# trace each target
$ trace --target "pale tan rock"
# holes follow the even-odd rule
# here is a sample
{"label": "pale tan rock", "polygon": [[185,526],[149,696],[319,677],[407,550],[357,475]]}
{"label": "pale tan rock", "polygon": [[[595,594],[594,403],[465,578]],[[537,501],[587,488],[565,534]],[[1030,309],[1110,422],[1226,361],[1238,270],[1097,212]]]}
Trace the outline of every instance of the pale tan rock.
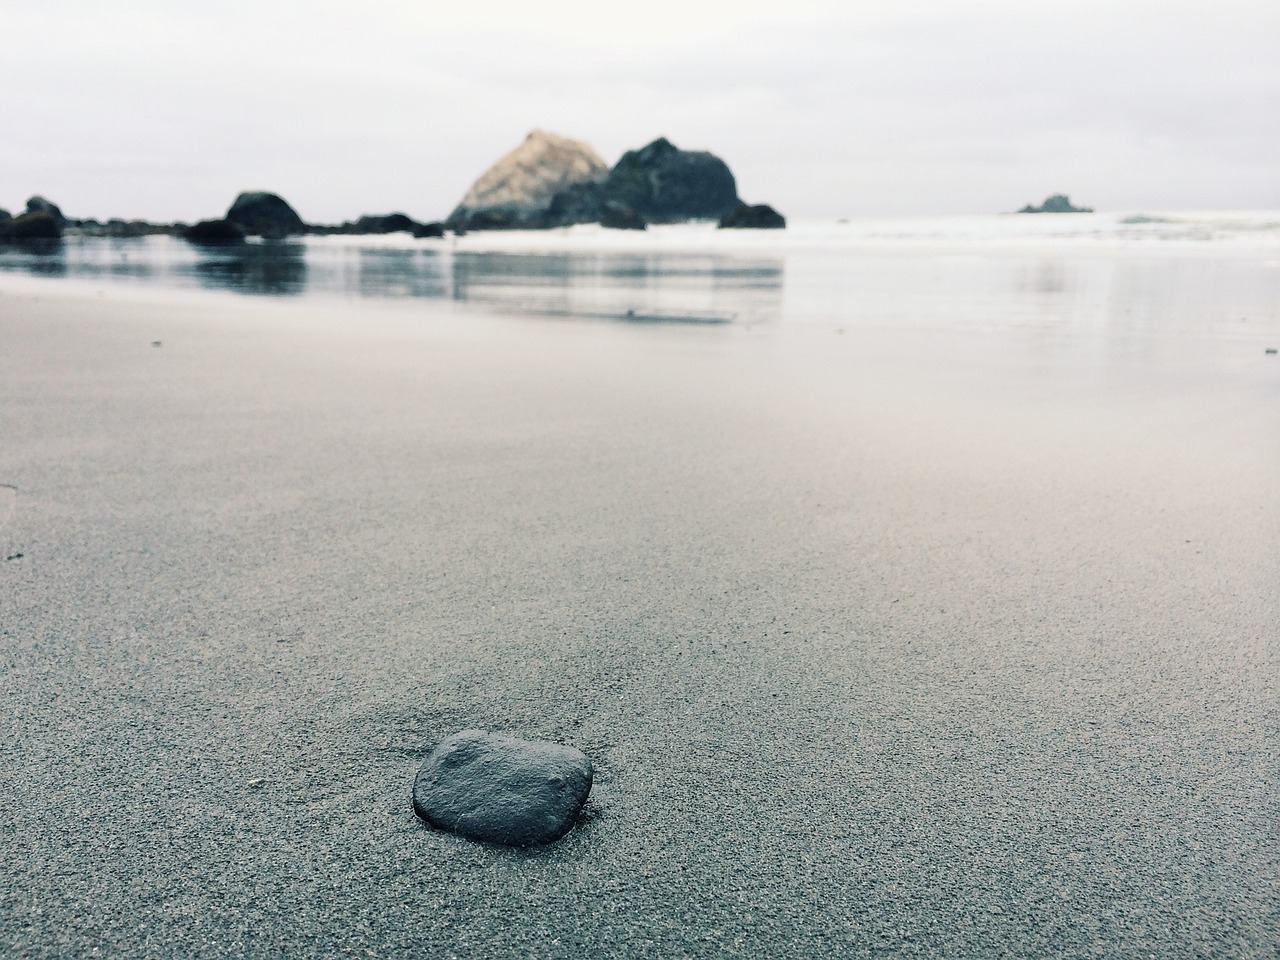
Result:
{"label": "pale tan rock", "polygon": [[459,221],[477,213],[497,211],[518,215],[545,211],[556,193],[575,184],[603,181],[608,172],[608,166],[588,144],[541,130],[533,130],[520,145],[503,157],[478,178],[449,220]]}

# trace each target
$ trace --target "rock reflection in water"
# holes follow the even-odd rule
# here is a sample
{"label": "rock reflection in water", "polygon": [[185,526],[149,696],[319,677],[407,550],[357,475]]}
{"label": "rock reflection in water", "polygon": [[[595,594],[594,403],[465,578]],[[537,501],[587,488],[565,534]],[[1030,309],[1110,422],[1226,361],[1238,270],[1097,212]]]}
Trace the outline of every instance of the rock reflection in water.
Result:
{"label": "rock reflection in water", "polygon": [[163,235],[129,239],[74,236],[45,247],[8,245],[0,248],[0,271],[104,282],[218,290],[248,295],[429,299],[454,301],[505,312],[634,322],[707,323],[775,321],[783,315],[784,261],[781,257],[667,252],[498,252],[457,250],[441,244],[413,248],[286,241],[255,242],[206,248]]}
{"label": "rock reflection in water", "polygon": [[362,297],[407,297],[441,299],[449,298],[451,294],[447,255],[435,250],[416,250],[375,248],[359,248],[357,262],[354,271],[345,271],[341,286],[352,287]]}
{"label": "rock reflection in water", "polygon": [[64,245],[62,239],[22,239],[0,244],[0,269],[9,270],[17,270],[40,276],[58,277],[67,275],[67,262]]}
{"label": "rock reflection in water", "polygon": [[278,296],[292,296],[306,293],[308,281],[308,269],[305,246],[299,243],[281,242],[241,244],[222,248],[202,250],[193,268],[201,286],[250,294]]}
{"label": "rock reflection in water", "polygon": [[470,303],[544,315],[617,319],[642,322],[719,322],[772,320],[781,317],[784,268],[781,258],[746,258],[697,254],[581,253],[520,254],[485,252],[461,252],[453,255],[453,298]]}

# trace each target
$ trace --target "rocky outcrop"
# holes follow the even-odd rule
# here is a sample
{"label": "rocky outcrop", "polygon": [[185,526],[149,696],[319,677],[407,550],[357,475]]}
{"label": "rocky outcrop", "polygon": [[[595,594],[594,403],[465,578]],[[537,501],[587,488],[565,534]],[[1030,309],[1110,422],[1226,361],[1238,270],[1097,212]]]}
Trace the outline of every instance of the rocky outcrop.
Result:
{"label": "rocky outcrop", "polygon": [[413,238],[442,238],[445,234],[445,227],[443,223],[437,222],[430,222],[426,223],[420,223],[416,225],[412,232]]}
{"label": "rocky outcrop", "polygon": [[640,149],[626,152],[609,173],[604,185],[605,198],[627,205],[649,223],[664,223],[701,219],[718,220],[741,204],[733,175],[724,161],[708,152],[680,150],[663,137]]}
{"label": "rocky outcrop", "polygon": [[237,224],[248,234],[277,239],[292,235],[306,233],[306,225],[290,205],[279,196],[272,193],[254,191],[239,194],[224,218]]}
{"label": "rocky outcrop", "polygon": [[643,218],[633,209],[615,201],[606,201],[600,214],[600,223],[604,228],[627,230],[647,230],[647,225]]}
{"label": "rocky outcrop", "polygon": [[222,246],[243,243],[246,237],[245,231],[239,224],[226,219],[201,221],[184,230],[182,237],[193,244],[211,246]]}
{"label": "rocky outcrop", "polygon": [[0,222],[11,220],[12,216],[9,211],[2,208],[0,208]]}
{"label": "rocky outcrop", "polygon": [[63,236],[63,223],[50,212],[43,210],[38,210],[0,221],[0,242],[55,241]]}
{"label": "rocky outcrop", "polygon": [[31,214],[46,213],[62,228],[67,227],[67,220],[58,206],[42,196],[36,195],[29,198],[26,205],[26,213]]}
{"label": "rocky outcrop", "polygon": [[1020,209],[1018,213],[1086,213],[1093,212],[1093,208],[1073,206],[1066,195],[1059,194],[1050,196],[1038,207],[1029,204]]}
{"label": "rocky outcrop", "polygon": [[769,205],[751,205],[741,204],[723,216],[718,225],[720,229],[783,229],[786,225],[786,219]]}
{"label": "rocky outcrop", "polygon": [[548,226],[548,208],[557,194],[579,185],[596,183],[603,180],[609,172],[606,164],[587,144],[544,131],[534,129],[519,146],[500,159],[479,178],[447,220],[446,225],[455,229],[502,229]]}

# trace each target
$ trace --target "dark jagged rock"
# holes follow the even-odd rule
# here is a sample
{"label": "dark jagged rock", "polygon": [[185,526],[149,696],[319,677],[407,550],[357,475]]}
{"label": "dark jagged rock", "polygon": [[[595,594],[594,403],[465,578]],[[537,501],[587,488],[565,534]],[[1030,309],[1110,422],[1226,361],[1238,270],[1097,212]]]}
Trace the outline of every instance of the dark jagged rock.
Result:
{"label": "dark jagged rock", "polygon": [[694,219],[719,219],[741,204],[733,175],[725,163],[709,152],[680,150],[663,137],[640,149],[626,152],[609,173],[603,185],[605,197],[630,207],[648,223],[676,222]]}
{"label": "dark jagged rock", "polygon": [[42,210],[25,213],[0,222],[0,241],[44,241],[61,239],[63,232],[62,222],[49,212]]}
{"label": "dark jagged rock", "polygon": [[384,215],[364,215],[354,222],[348,221],[340,225],[310,225],[307,229],[309,233],[319,235],[381,235],[399,232],[407,232],[416,237],[437,237],[445,235],[443,225],[438,223],[419,223],[401,212]]}
{"label": "dark jagged rock", "polygon": [[786,219],[769,205],[751,205],[741,204],[721,218],[718,226],[722,229],[783,229],[786,225]]}
{"label": "dark jagged rock", "polygon": [[606,201],[603,184],[597,181],[592,181],[570,185],[553,196],[546,212],[547,226],[566,226],[584,223],[601,222]]}
{"label": "dark jagged rock", "polygon": [[434,826],[478,841],[527,848],[557,840],[569,832],[591,789],[593,774],[591,762],[580,751],[565,745],[507,737],[469,729],[444,739],[429,755],[417,775],[413,789],[413,809],[418,816]]}
{"label": "dark jagged rock", "polygon": [[1066,195],[1059,194],[1050,196],[1038,207],[1027,205],[1020,209],[1018,213],[1086,213],[1093,212],[1093,208],[1073,206]]}
{"label": "dark jagged rock", "polygon": [[0,208],[0,222],[11,220],[12,216],[9,211],[2,208]]}
{"label": "dark jagged rock", "polygon": [[353,233],[366,234],[386,234],[396,232],[412,232],[419,226],[416,221],[402,213],[394,213],[386,215],[366,215],[359,218],[354,225]]}
{"label": "dark jagged rock", "polygon": [[647,230],[647,224],[634,209],[614,201],[605,201],[600,216],[600,222],[603,227],[611,229],[630,230]]}
{"label": "dark jagged rock", "polygon": [[445,236],[445,227],[443,223],[437,222],[429,222],[427,223],[420,223],[416,225],[412,232],[413,237],[418,238],[439,238]]}
{"label": "dark jagged rock", "polygon": [[238,223],[225,219],[200,221],[185,230],[181,236],[189,242],[200,245],[222,246],[243,243],[246,237],[246,232]]}
{"label": "dark jagged rock", "polygon": [[237,196],[227,213],[225,219],[236,223],[243,228],[248,235],[258,235],[267,238],[278,239],[291,235],[306,233],[307,229],[305,224],[293,208],[278,195],[266,192],[243,192]]}
{"label": "dark jagged rock", "polygon": [[42,196],[36,195],[29,198],[26,205],[27,214],[45,213],[51,216],[58,224],[60,228],[66,228],[67,220],[58,206]]}

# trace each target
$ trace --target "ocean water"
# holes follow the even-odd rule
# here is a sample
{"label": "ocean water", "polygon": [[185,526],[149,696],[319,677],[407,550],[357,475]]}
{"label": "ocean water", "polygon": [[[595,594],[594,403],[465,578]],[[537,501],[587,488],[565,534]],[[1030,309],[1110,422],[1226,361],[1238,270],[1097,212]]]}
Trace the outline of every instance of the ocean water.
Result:
{"label": "ocean water", "polygon": [[1215,340],[1280,338],[1280,211],[1240,213],[964,216],[795,223],[785,231],[718,231],[710,223],[657,227],[642,233],[604,230],[593,225],[543,232],[479,233],[457,238],[415,240],[403,234],[380,237],[328,237],[248,244],[238,249],[202,249],[172,238],[107,239],[70,236],[53,248],[0,247],[0,275],[55,278],[80,284],[211,290],[251,296],[445,300],[474,309],[609,322],[921,327],[1066,329],[1114,336],[1207,337]]}

